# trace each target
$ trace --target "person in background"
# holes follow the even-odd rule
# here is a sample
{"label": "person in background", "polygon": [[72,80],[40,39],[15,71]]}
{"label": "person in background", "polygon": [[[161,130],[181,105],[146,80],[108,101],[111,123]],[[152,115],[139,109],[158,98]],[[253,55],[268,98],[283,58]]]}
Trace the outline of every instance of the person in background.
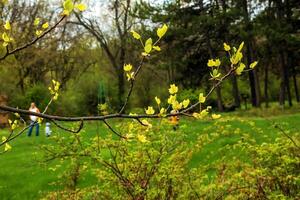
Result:
{"label": "person in background", "polygon": [[[31,120],[29,129],[28,134],[28,136],[31,136],[32,131],[35,125],[36,129],[36,136],[39,136],[39,128],[38,117],[36,116],[30,115],[30,120]],[[36,106],[34,102],[32,102],[30,107],[29,110],[31,112],[33,112],[40,113],[39,109]]]}

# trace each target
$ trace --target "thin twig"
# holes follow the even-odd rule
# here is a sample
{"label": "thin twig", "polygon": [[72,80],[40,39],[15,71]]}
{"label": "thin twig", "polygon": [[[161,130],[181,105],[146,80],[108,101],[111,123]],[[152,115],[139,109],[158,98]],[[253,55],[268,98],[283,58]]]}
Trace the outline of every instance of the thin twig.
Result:
{"label": "thin twig", "polygon": [[58,26],[66,17],[66,15],[63,16],[62,16],[58,22],[50,28],[44,32],[39,36],[34,39],[30,42],[25,44],[22,46],[16,48],[11,51],[9,51],[8,47],[6,50],[5,56],[4,54],[1,58],[0,56],[0,61],[3,60],[10,55],[14,54],[29,47],[33,45],[38,41],[44,37]]}
{"label": "thin twig", "polygon": [[68,132],[75,133],[79,133],[82,129],[84,125],[84,122],[82,121],[80,121],[80,123],[79,127],[75,130],[69,129],[64,127],[58,123],[54,120],[51,120],[51,123],[52,121],[54,125],[63,130]]}
{"label": "thin twig", "polygon": [[123,113],[129,101],[129,99],[132,93],[135,81],[135,79],[139,73],[143,65],[145,60],[145,56],[143,56],[141,61],[138,67],[134,73],[133,77],[130,81],[130,88],[127,95],[124,103],[122,107],[119,112],[121,114]]}
{"label": "thin twig", "polygon": [[103,120],[104,124],[115,134],[119,137],[125,139],[126,139],[126,137],[122,135],[113,129],[113,127],[105,120]]}

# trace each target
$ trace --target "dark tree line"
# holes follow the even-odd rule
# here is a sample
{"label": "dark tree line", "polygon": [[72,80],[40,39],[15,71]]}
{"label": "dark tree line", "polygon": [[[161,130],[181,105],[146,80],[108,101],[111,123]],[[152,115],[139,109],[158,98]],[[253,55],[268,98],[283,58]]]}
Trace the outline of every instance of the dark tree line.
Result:
{"label": "dark tree line", "polygon": [[[244,54],[247,66],[255,60],[259,60],[259,66],[256,70],[248,72],[248,93],[251,103],[255,107],[260,107],[263,101],[268,108],[270,101],[279,101],[280,105],[284,105],[287,99],[289,106],[292,106],[292,97],[299,103],[299,96],[297,75],[299,74],[299,56],[300,38],[299,29],[300,25],[299,14],[300,2],[296,0],[262,0],[258,1],[250,0],[212,0],[208,1],[198,0],[187,0],[185,1],[166,1],[163,5],[157,6],[141,2],[138,7],[138,16],[141,18],[150,18],[154,23],[169,22],[172,31],[168,38],[168,47],[173,50],[164,55],[165,62],[175,67],[178,72],[172,79],[182,83],[185,87],[195,88],[206,83],[208,76],[206,69],[205,71],[207,59],[217,57],[224,57],[219,53],[222,46],[223,42],[235,43],[237,47],[238,43],[244,40],[246,46]],[[241,94],[237,78],[232,76],[230,83],[234,107],[241,107]],[[222,95],[223,87],[216,90],[218,110],[224,110],[224,105]],[[273,83],[280,81],[280,87],[277,94],[270,96],[270,88],[274,87]],[[270,79],[271,75],[277,79],[275,80]]]}

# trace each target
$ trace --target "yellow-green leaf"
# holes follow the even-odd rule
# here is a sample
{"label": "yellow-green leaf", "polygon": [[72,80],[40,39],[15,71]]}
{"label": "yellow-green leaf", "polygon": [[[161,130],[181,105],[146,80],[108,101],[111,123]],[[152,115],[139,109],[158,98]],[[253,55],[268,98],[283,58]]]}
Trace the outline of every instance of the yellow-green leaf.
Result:
{"label": "yellow-green leaf", "polygon": [[242,52],[240,51],[242,50],[244,46],[244,42],[243,42],[239,45],[238,52]]}
{"label": "yellow-green leaf", "polygon": [[136,39],[138,40],[141,39],[140,33],[139,35],[137,32],[136,32],[132,30],[131,29],[132,36]]}
{"label": "yellow-green leaf", "polygon": [[222,64],[221,63],[220,59],[216,59],[215,62],[215,66],[218,67]]}
{"label": "yellow-green leaf", "polygon": [[169,89],[169,93],[172,94],[176,94],[178,92],[178,88],[175,84],[171,84]]}
{"label": "yellow-green leaf", "polygon": [[43,24],[42,27],[43,29],[47,29],[49,27],[49,23],[47,22]]}
{"label": "yellow-green leaf", "polygon": [[11,30],[11,26],[9,21],[6,21],[5,25],[4,26],[5,29],[7,30]]}
{"label": "yellow-green leaf", "polygon": [[155,100],[158,105],[160,105],[161,104],[161,100],[157,97],[155,97]]}
{"label": "yellow-green leaf", "polygon": [[74,5],[72,0],[65,0],[63,4],[63,7],[65,11],[68,11],[68,13],[72,12],[73,8],[74,10]]}
{"label": "yellow-green leaf", "polygon": [[145,143],[147,142],[146,136],[141,134],[139,134],[138,133],[137,138],[140,142]]}
{"label": "yellow-green leaf", "polygon": [[215,65],[215,61],[212,59],[208,60],[208,64],[207,62],[208,67],[214,67]]}
{"label": "yellow-green leaf", "polygon": [[212,119],[217,119],[221,118],[221,115],[219,114],[212,114]]}
{"label": "yellow-green leaf", "polygon": [[153,46],[153,50],[154,49],[157,51],[161,51],[161,48],[158,46]]}
{"label": "yellow-green leaf", "polygon": [[82,12],[86,10],[87,6],[85,4],[79,3],[81,4],[78,4],[74,7],[77,7],[75,8]]}
{"label": "yellow-green leaf", "polygon": [[146,108],[145,111],[148,116],[149,115],[153,115],[155,112],[152,106],[148,106],[147,110]]}
{"label": "yellow-green leaf", "polygon": [[36,30],[36,35],[39,36],[44,32],[40,30]]}
{"label": "yellow-green leaf", "polygon": [[199,101],[200,103],[204,103],[206,101],[206,97],[202,94],[204,93],[200,93],[199,96]]}
{"label": "yellow-green leaf", "polygon": [[145,48],[144,49],[147,54],[149,54],[150,53],[152,49],[152,45],[153,43],[151,38],[150,38],[146,41],[145,46]]}
{"label": "yellow-green leaf", "polygon": [[251,62],[250,67],[252,69],[254,69],[258,63],[258,61],[256,61],[252,63]]}
{"label": "yellow-green leaf", "polygon": [[36,18],[34,21],[34,26],[38,26],[40,22],[40,18]]}
{"label": "yellow-green leaf", "polygon": [[8,151],[11,150],[12,147],[7,143],[6,142],[4,151]]}
{"label": "yellow-green leaf", "polygon": [[10,39],[6,32],[5,31],[2,35],[2,40],[3,38],[4,42],[9,43],[10,41]]}
{"label": "yellow-green leaf", "polygon": [[225,43],[223,44],[224,46],[224,50],[226,51],[230,51],[231,49],[230,45],[229,45]]}
{"label": "yellow-green leaf", "polygon": [[190,102],[190,101],[191,100],[187,99],[183,101],[182,104],[184,108],[187,108],[189,106]]}
{"label": "yellow-green leaf", "polygon": [[124,71],[128,72],[132,70],[133,66],[130,64],[126,64],[125,66],[124,64],[124,68],[123,66]]}
{"label": "yellow-green leaf", "polygon": [[210,74],[213,79],[216,79],[220,77],[221,76],[221,72],[220,74],[217,69],[215,69],[211,72],[213,73],[210,73]]}
{"label": "yellow-green leaf", "polygon": [[235,71],[237,75],[241,75],[241,74],[244,70],[246,66],[245,65],[244,63],[240,63],[239,67],[235,70]]}
{"label": "yellow-green leaf", "polygon": [[162,27],[157,29],[157,34],[159,38],[162,38],[166,33],[168,29],[168,27],[165,23]]}

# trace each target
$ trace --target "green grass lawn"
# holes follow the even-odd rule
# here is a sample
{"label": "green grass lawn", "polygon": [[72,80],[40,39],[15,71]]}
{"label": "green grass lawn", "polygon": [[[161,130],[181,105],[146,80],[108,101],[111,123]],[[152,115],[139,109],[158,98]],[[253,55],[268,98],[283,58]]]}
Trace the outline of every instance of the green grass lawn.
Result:
{"label": "green grass lawn", "polygon": [[[60,188],[58,186],[52,183],[57,180],[58,172],[54,172],[48,169],[50,167],[41,164],[41,151],[38,147],[43,144],[47,144],[51,141],[44,136],[44,126],[42,126],[40,136],[38,137],[33,136],[27,137],[25,133],[11,143],[13,148],[10,152],[0,155],[0,200],[9,199],[20,199],[24,200],[29,199],[37,199],[42,196],[44,191],[52,191]],[[284,115],[266,118],[254,117],[245,117],[237,118],[235,114],[225,114],[221,121],[226,126],[230,125],[234,129],[238,128],[244,132],[253,132],[253,137],[259,142],[271,141],[276,138],[279,133],[276,129],[271,126],[273,122],[284,124],[292,130],[297,130],[299,133],[300,125],[300,114],[296,114]],[[224,145],[232,143],[239,139],[235,136],[229,136],[231,135],[220,138],[210,145],[206,146],[204,150],[194,155],[190,166],[195,166],[200,164],[204,164],[212,161],[218,157],[220,153],[216,150]],[[181,123],[187,125],[185,129],[188,134],[191,141],[195,140],[199,134],[203,132],[204,128],[212,124],[212,121],[205,121],[189,120],[183,119]],[[101,131],[104,135],[107,130],[98,122],[88,123],[84,127],[86,137],[91,137],[96,135],[97,131]],[[263,130],[264,134],[254,133],[249,125],[248,121],[253,121],[257,129]],[[83,180],[81,180],[81,185],[88,185],[93,183],[93,177],[88,176]],[[70,134],[53,127],[53,134]],[[8,134],[7,130],[0,130],[0,137]],[[55,165],[55,162],[49,165]]]}

